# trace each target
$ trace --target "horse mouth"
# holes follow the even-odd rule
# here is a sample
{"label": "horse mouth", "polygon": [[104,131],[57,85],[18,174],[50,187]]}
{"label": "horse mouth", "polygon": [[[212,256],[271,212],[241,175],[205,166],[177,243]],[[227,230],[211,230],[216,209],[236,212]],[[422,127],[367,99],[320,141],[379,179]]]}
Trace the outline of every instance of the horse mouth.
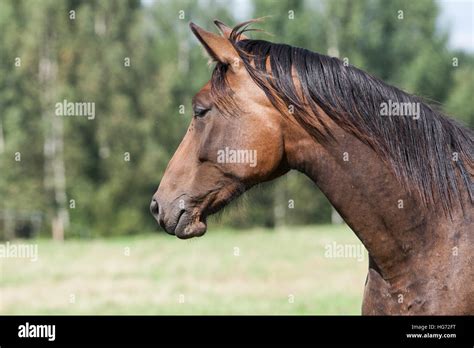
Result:
{"label": "horse mouth", "polygon": [[184,210],[179,216],[176,226],[174,230],[174,234],[181,239],[188,239],[194,237],[199,237],[205,234],[207,230],[207,220],[205,216],[201,215],[193,216]]}
{"label": "horse mouth", "polygon": [[205,234],[207,230],[207,217],[219,211],[231,201],[245,191],[241,185],[235,185],[234,187],[223,189],[216,189],[210,194],[199,204],[194,205],[194,209],[180,211],[178,215],[174,226],[169,233],[174,235],[181,239],[188,239],[194,237],[199,237]]}

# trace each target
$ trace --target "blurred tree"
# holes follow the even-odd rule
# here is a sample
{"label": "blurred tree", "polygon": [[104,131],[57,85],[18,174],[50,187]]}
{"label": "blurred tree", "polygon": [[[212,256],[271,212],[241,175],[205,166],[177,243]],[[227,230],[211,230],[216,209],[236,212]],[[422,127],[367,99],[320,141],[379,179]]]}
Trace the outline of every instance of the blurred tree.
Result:
{"label": "blurred tree", "polygon": [[465,54],[459,52],[453,54],[454,71],[454,84],[450,88],[445,108],[448,114],[455,116],[472,129],[474,129],[474,105],[473,101],[474,91],[474,56]]}
{"label": "blurred tree", "polygon": [[9,235],[13,234],[15,225],[12,220],[16,214],[20,214],[26,211],[43,211],[48,204],[48,199],[42,187],[45,179],[43,170],[45,163],[43,155],[44,129],[41,116],[42,109],[38,76],[39,62],[39,43],[41,39],[40,34],[44,28],[35,26],[39,25],[35,11],[22,1],[2,1],[0,5],[0,30],[2,34],[0,38],[0,121],[2,133],[0,157],[0,208],[4,232]]}
{"label": "blurred tree", "polygon": [[[34,212],[41,212],[46,222],[44,232],[49,235],[53,226],[55,236],[101,236],[157,230],[156,223],[148,212],[148,205],[170,158],[184,135],[191,116],[191,98],[210,77],[212,67],[207,67],[207,57],[187,26],[190,20],[216,32],[211,19],[218,18],[231,25],[239,14],[241,2],[173,0],[147,1],[133,0],[115,1],[69,0],[63,1],[5,0],[0,2],[0,159],[0,229],[11,236],[15,231],[14,217],[18,214],[36,216]],[[337,56],[390,83],[443,104],[447,112],[474,128],[474,112],[472,103],[474,58],[472,54],[448,51],[447,34],[436,29],[436,19],[440,11],[434,0],[413,1],[349,0],[328,1],[290,0],[250,0],[251,18],[267,17],[264,22],[255,25],[271,34],[251,33],[252,37],[286,43]],[[326,198],[306,177],[296,172],[253,189],[219,219],[221,224],[243,227],[258,225],[304,224],[331,221],[331,208]],[[63,101],[95,103],[95,118],[55,116],[55,104]]]}

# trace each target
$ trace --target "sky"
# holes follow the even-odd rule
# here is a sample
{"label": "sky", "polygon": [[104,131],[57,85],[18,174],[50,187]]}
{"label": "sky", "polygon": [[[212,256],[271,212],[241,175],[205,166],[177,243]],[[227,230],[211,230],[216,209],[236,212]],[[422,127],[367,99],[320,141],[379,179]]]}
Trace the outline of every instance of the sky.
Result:
{"label": "sky", "polygon": [[474,52],[474,0],[438,0],[441,10],[441,14],[438,20],[438,25],[442,28],[451,28],[451,34],[449,42],[449,47],[457,49],[462,49],[470,52]]}
{"label": "sky", "polygon": [[[437,0],[440,7],[440,15],[438,19],[438,27],[441,29],[449,29],[451,34],[449,38],[449,47],[455,49],[460,49],[471,52],[474,52],[474,0]],[[236,14],[239,20],[246,20],[251,12],[251,4],[249,0],[235,0],[234,5]]]}
{"label": "sky", "polygon": [[[440,15],[438,19],[438,27],[441,29],[450,29],[449,47],[455,49],[462,49],[470,52],[474,52],[474,0],[437,0],[440,7]],[[251,12],[251,2],[248,0],[233,0],[234,12],[240,21],[247,20]],[[152,3],[154,0],[141,0],[146,4]]]}

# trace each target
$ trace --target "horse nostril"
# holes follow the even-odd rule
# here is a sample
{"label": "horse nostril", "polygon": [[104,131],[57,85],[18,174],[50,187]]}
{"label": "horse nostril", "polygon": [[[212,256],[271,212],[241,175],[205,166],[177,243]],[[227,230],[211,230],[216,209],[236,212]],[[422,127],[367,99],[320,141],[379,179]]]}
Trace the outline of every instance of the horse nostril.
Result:
{"label": "horse nostril", "polygon": [[157,201],[153,198],[151,203],[150,206],[150,211],[152,215],[156,218],[158,217],[159,213],[159,205]]}

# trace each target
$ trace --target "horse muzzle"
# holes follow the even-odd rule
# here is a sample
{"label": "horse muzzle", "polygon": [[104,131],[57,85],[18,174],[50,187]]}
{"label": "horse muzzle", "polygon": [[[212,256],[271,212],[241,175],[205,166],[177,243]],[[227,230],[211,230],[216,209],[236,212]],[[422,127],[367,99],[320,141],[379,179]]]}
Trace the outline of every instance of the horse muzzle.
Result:
{"label": "horse muzzle", "polygon": [[158,197],[154,196],[150,205],[150,212],[159,224],[168,234],[176,236],[181,239],[186,239],[201,236],[205,233],[207,229],[206,218],[201,215],[196,209],[190,210],[179,207],[184,204],[173,204],[167,205],[159,201]]}

